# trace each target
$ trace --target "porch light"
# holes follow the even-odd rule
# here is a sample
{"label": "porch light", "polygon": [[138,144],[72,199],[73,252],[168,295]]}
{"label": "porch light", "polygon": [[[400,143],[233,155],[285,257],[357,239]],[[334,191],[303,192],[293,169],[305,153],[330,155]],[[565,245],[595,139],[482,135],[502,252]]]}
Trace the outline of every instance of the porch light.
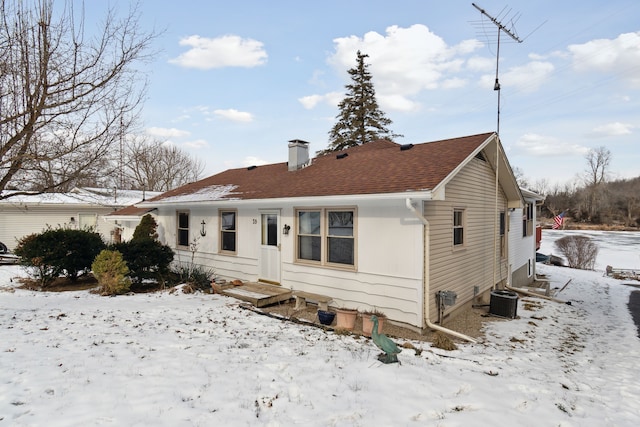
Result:
{"label": "porch light", "polygon": [[289,225],[285,224],[283,228],[283,233],[284,235],[288,235],[291,227]]}
{"label": "porch light", "polygon": [[200,233],[202,237],[206,236],[206,232],[205,227],[206,224],[204,220],[202,220],[201,224],[201,228]]}

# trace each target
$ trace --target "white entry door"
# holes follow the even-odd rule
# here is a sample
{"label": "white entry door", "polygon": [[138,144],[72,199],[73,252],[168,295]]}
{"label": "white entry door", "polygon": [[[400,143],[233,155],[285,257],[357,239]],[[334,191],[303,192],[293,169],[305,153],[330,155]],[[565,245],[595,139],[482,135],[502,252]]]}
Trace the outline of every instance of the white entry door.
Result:
{"label": "white entry door", "polygon": [[260,276],[259,280],[270,283],[280,284],[280,235],[279,231],[280,227],[280,216],[278,211],[263,211],[261,214],[261,236],[260,259]]}

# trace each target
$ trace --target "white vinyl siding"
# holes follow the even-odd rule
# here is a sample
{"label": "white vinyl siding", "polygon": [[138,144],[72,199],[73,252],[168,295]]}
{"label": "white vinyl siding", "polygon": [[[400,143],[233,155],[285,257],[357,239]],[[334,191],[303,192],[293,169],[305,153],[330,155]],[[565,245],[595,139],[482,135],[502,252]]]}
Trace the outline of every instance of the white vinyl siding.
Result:
{"label": "white vinyl siding", "polygon": [[[103,219],[105,215],[113,211],[112,208],[96,206],[76,205],[33,205],[25,206],[17,204],[11,204],[9,201],[0,205],[0,239],[10,250],[14,250],[19,239],[30,234],[43,232],[47,227],[61,227],[78,228],[82,220],[89,219],[89,224],[95,226],[95,231],[99,233],[105,242],[110,242],[112,232],[114,224]],[[75,219],[72,224],[71,218]]]}
{"label": "white vinyl siding", "polygon": [[[505,196],[500,191],[498,195],[498,212],[496,212],[493,197],[495,193],[494,174],[488,163],[475,158],[446,185],[447,201],[429,201],[424,204],[425,214],[430,224],[430,258],[429,262],[430,294],[430,313],[431,321],[437,321],[436,292],[441,291],[455,291],[458,304],[472,300],[475,285],[481,293],[489,289],[497,282],[507,277],[507,261],[500,256],[499,211],[506,210]],[[453,245],[453,210],[464,205],[464,244],[461,250]],[[493,259],[497,259],[495,274],[495,281]]]}

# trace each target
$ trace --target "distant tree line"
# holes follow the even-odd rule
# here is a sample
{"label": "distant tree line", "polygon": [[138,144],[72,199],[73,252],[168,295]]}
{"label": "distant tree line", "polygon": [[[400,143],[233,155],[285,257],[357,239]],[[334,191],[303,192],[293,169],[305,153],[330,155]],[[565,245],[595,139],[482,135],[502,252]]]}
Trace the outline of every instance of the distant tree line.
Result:
{"label": "distant tree line", "polygon": [[550,193],[546,194],[546,199],[543,206],[542,216],[552,217],[564,210],[566,216],[577,222],[608,225],[622,225],[628,227],[640,227],[640,176],[635,178],[616,180],[604,183],[595,189],[588,186],[575,187],[570,185],[554,188]]}
{"label": "distant tree line", "polygon": [[578,179],[564,185],[549,186],[546,180],[530,184],[521,176],[521,172],[516,168],[515,173],[521,187],[527,188],[546,197],[541,213],[543,217],[551,218],[565,211],[565,217],[577,222],[599,225],[616,225],[628,227],[640,227],[640,176],[629,179],[609,180],[609,168],[611,160],[611,152],[604,147],[598,147],[589,151],[585,158],[587,166],[584,172]]}

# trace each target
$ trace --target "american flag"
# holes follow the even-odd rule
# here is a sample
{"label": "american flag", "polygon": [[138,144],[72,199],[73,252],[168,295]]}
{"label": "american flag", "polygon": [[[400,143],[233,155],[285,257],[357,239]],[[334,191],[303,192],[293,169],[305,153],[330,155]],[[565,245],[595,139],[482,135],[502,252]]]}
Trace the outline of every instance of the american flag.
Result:
{"label": "american flag", "polygon": [[564,217],[565,213],[563,212],[558,215],[554,217],[554,222],[552,226],[552,229],[560,229],[562,226],[564,221]]}

